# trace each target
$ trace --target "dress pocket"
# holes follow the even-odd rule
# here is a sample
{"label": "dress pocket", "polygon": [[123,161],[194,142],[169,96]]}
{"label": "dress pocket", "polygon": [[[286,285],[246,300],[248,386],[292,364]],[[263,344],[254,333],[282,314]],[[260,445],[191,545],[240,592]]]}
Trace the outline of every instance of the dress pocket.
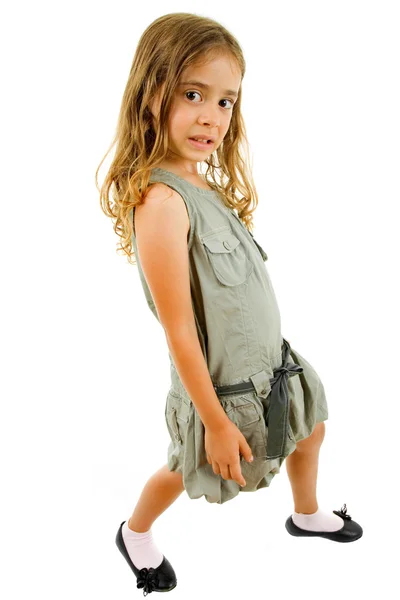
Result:
{"label": "dress pocket", "polygon": [[235,286],[243,283],[248,279],[254,268],[252,263],[248,258],[240,241],[232,232],[228,226],[216,232],[208,234],[202,237],[202,242],[206,249],[213,270],[219,282],[227,286]]}
{"label": "dress pocket", "polygon": [[180,396],[170,391],[168,394],[165,410],[165,416],[166,422],[171,439],[176,443],[183,444],[185,437],[188,424],[190,407]]}
{"label": "dress pocket", "polygon": [[266,438],[265,423],[260,411],[252,401],[245,396],[233,397],[229,399],[219,399],[228,418],[235,424],[244,436],[252,451],[254,457],[266,456]]}

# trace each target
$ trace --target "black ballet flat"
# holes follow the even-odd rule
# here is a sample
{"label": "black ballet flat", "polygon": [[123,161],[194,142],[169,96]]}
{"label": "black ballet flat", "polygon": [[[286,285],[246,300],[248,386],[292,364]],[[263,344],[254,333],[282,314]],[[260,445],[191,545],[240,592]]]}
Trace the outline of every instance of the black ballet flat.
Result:
{"label": "black ballet flat", "polygon": [[138,569],[131,560],[124,542],[122,534],[122,527],[125,521],[120,524],[115,540],[117,546],[137,578],[137,588],[143,588],[143,595],[145,596],[153,591],[162,592],[170,591],[176,587],[177,583],[177,579],[173,568],[165,556],[164,557],[162,563],[156,568],[151,567],[147,568]]}
{"label": "black ballet flat", "polygon": [[329,532],[317,531],[310,531],[297,527],[291,516],[286,520],[285,526],[290,535],[297,536],[321,537],[340,542],[352,542],[362,537],[363,533],[362,527],[356,522],[352,520],[350,515],[347,514],[346,504],[344,504],[340,511],[332,511],[337,515],[343,519],[344,523],[342,528],[336,531]]}

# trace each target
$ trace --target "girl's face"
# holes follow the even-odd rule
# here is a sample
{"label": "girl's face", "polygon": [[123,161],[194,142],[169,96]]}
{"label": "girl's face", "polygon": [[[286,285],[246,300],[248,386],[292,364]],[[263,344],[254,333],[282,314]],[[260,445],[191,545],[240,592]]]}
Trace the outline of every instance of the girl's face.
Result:
{"label": "girl's face", "polygon": [[[216,150],[223,140],[229,128],[233,107],[239,91],[241,80],[241,72],[235,62],[225,57],[219,57],[209,62],[205,65],[187,68],[183,73],[175,91],[169,117],[168,129],[170,142],[167,160],[184,170],[191,173],[197,174],[197,163],[205,160],[210,154]],[[200,136],[204,136],[215,139],[212,143],[199,148],[192,144],[188,139]],[[160,99],[158,96],[152,108],[153,116],[158,117]]]}

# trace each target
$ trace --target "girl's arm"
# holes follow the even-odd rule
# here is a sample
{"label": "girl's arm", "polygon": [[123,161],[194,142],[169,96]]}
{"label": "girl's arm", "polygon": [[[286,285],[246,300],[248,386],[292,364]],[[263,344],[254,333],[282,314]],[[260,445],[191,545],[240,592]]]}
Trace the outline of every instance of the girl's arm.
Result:
{"label": "girl's arm", "polygon": [[190,225],[185,203],[179,193],[161,183],[151,185],[145,196],[143,204],[138,205],[135,210],[135,226],[137,247],[143,272],[152,295],[160,321],[165,331],[168,347],[181,380],[205,427],[216,430],[224,426],[228,419],[215,392],[197,334],[191,299],[187,238]]}

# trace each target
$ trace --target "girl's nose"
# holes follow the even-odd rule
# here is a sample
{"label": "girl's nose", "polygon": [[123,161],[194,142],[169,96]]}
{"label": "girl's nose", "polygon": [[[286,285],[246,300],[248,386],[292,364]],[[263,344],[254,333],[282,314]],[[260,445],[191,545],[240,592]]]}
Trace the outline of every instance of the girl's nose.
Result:
{"label": "girl's nose", "polygon": [[199,120],[203,125],[208,125],[211,127],[215,127],[219,125],[218,118],[212,115],[210,111],[207,116],[200,117]]}

